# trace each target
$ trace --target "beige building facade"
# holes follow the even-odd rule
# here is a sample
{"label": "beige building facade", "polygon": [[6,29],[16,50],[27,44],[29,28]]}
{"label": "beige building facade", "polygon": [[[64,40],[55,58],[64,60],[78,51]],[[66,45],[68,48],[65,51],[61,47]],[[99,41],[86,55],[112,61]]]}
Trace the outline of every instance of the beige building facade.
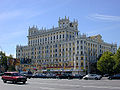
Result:
{"label": "beige building facade", "polygon": [[79,30],[78,29],[78,21],[76,20],[75,19],[72,23],[69,19],[69,18],[65,17],[64,19],[59,19],[58,23],[58,27],[54,27],[54,26],[50,29],[43,29],[43,28],[39,30],[37,27],[38,26],[29,27],[28,39],[28,44],[27,46],[23,46],[17,45],[16,48],[16,57],[19,59],[27,58],[32,60],[32,66],[34,66],[37,70],[42,71],[61,72],[69,72],[73,73],[74,72],[78,73],[82,73],[86,71],[89,71],[89,64],[97,61],[97,58],[103,53],[107,51],[109,51],[113,53],[116,53],[117,49],[117,45],[115,44],[110,44],[103,41],[101,35],[91,36],[88,37],[84,34],[80,34]]}

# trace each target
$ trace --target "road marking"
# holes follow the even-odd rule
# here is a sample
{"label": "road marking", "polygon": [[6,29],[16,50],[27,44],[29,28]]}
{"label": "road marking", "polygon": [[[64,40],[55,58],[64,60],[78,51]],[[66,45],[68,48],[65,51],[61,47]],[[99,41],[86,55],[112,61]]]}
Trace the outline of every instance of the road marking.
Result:
{"label": "road marking", "polygon": [[113,89],[119,89],[120,90],[120,87],[116,87],[108,86],[83,86],[81,87],[93,88],[100,88]]}
{"label": "road marking", "polygon": [[60,84],[52,83],[41,83],[37,82],[33,82],[31,83],[38,84],[46,84],[44,85],[48,84],[46,85],[51,85],[64,86],[77,86],[77,87],[82,85],[76,85],[66,84],[62,84],[58,83]]}

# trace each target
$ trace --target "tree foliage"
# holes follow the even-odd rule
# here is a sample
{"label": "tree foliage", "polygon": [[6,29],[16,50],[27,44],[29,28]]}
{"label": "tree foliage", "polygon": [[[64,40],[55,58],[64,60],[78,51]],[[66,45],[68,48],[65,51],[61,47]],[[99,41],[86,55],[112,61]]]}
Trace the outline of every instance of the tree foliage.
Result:
{"label": "tree foliage", "polygon": [[116,62],[115,67],[115,71],[116,73],[120,73],[120,48],[119,48],[114,56],[115,62]]}
{"label": "tree foliage", "polygon": [[12,71],[15,70],[15,66],[8,66],[8,61],[9,59],[13,59],[12,55],[8,56],[6,56],[6,54],[1,51],[0,54],[0,67],[3,67],[5,70],[6,72],[8,69]]}
{"label": "tree foliage", "polygon": [[105,54],[104,52],[97,63],[97,69],[100,70],[103,74],[107,74],[105,73],[109,74],[113,74],[114,72],[115,61],[113,56],[115,56],[110,52],[105,52]]}
{"label": "tree foliage", "polygon": [[8,71],[15,71],[15,66],[11,65],[10,67],[9,65]]}

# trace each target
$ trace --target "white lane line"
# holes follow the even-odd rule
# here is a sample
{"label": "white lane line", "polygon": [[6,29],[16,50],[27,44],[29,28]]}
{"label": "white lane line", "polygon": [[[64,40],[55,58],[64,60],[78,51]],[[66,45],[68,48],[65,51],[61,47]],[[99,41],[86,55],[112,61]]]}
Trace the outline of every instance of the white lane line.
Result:
{"label": "white lane line", "polygon": [[29,88],[42,90],[56,90],[56,88],[46,87],[48,86],[43,87],[45,86],[41,87],[43,86],[37,86],[31,85],[33,86],[29,85],[23,85],[11,84],[5,84],[2,86],[0,86],[0,88],[5,86],[6,88],[6,86],[10,88],[12,87],[21,88],[21,89],[24,88]]}
{"label": "white lane line", "polygon": [[62,84],[58,83],[60,84],[52,83],[40,83],[32,82],[35,84],[39,84],[37,85],[42,84],[47,85],[51,85],[64,86],[69,86],[76,87],[77,86],[77,87],[82,85],[77,85],[66,84]]}
{"label": "white lane line", "polygon": [[30,87],[28,88],[39,89],[52,90],[56,90],[56,88],[47,87],[43,87],[39,86],[41,87],[31,86],[30,86],[26,87],[26,88]]}
{"label": "white lane line", "polygon": [[100,88],[113,89],[119,89],[120,90],[120,87],[116,87],[108,86],[83,86],[81,87],[93,88]]}

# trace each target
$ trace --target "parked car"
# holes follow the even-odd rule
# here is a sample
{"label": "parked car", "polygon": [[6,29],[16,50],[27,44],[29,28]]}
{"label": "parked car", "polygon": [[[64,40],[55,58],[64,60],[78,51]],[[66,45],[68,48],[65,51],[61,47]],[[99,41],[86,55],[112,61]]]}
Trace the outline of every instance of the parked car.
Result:
{"label": "parked car", "polygon": [[48,73],[50,74],[46,74],[46,78],[51,78],[55,79],[56,78],[56,74]]}
{"label": "parked car", "polygon": [[5,84],[7,81],[12,81],[13,83],[22,82],[24,83],[22,84],[25,84],[27,80],[27,78],[23,76],[19,75],[21,74],[17,72],[5,72],[1,79],[2,79]]}
{"label": "parked car", "polygon": [[85,76],[82,78],[86,80],[91,79],[99,80],[103,77],[101,75],[93,74],[89,74]]}
{"label": "parked car", "polygon": [[74,76],[73,74],[73,79],[82,79],[83,77],[83,75],[79,74],[75,74]]}
{"label": "parked car", "polygon": [[23,76],[27,76],[27,72],[21,72],[19,73]]}
{"label": "parked car", "polygon": [[46,75],[41,73],[35,73],[37,74],[33,74],[32,78],[46,78]]}
{"label": "parked car", "polygon": [[27,72],[21,72],[20,74],[30,79],[31,77],[32,79],[33,74],[30,70]]}
{"label": "parked car", "polygon": [[4,75],[4,73],[0,73],[0,76]]}
{"label": "parked car", "polygon": [[109,76],[109,74],[105,74],[102,76],[107,77]]}
{"label": "parked car", "polygon": [[73,79],[73,76],[70,74],[62,74],[57,77],[59,79]]}
{"label": "parked car", "polygon": [[111,80],[114,79],[120,79],[120,74],[115,74],[117,75],[110,76],[107,78]]}

